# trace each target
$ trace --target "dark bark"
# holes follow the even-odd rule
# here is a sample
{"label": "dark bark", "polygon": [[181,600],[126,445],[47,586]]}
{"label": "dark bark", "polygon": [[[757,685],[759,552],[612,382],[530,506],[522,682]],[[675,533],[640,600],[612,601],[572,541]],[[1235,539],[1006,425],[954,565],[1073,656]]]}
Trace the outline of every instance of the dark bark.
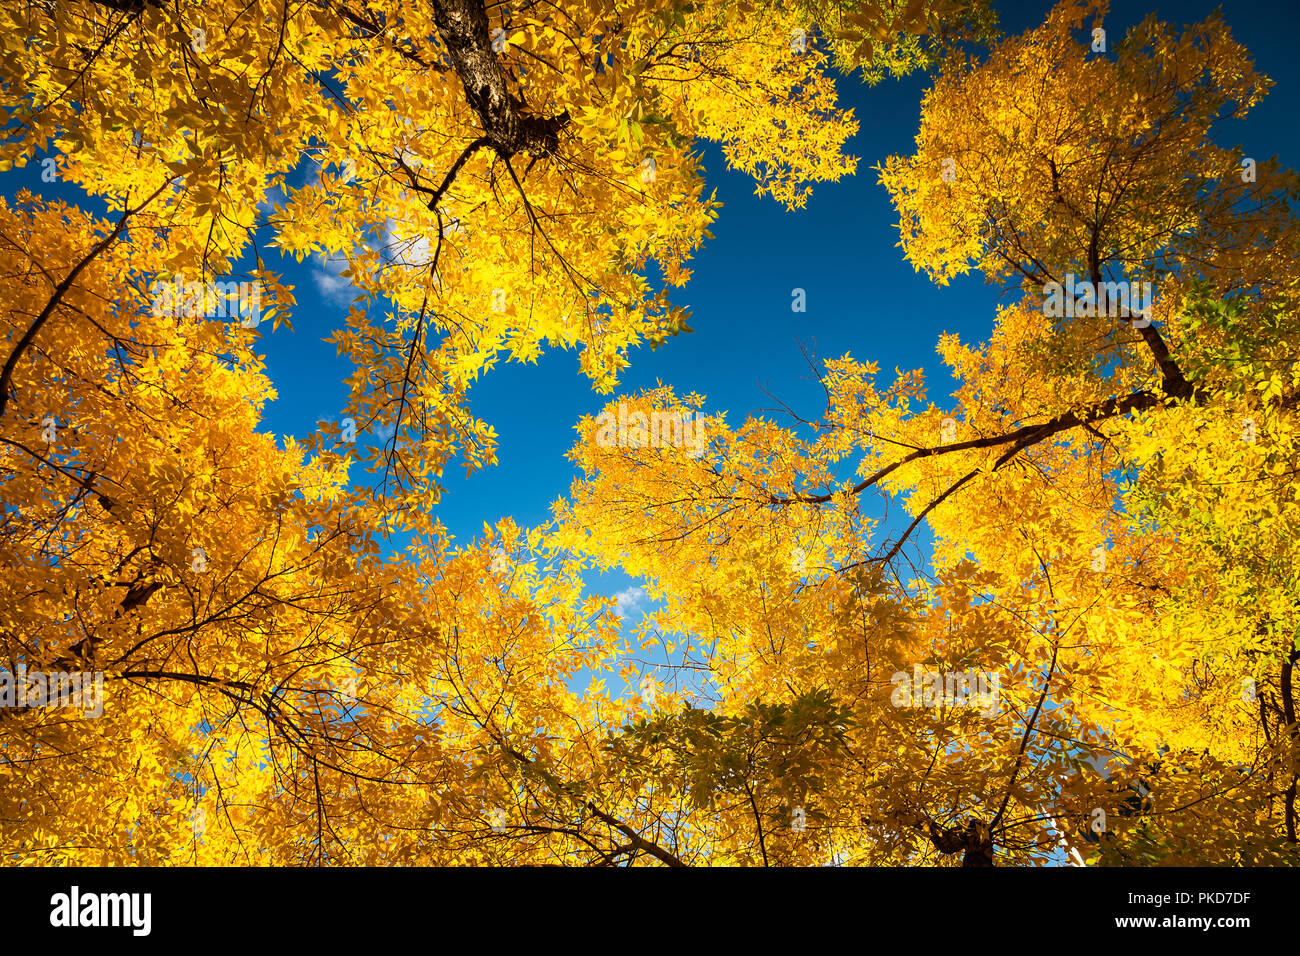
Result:
{"label": "dark bark", "polygon": [[1300,658],[1300,652],[1293,651],[1283,663],[1280,679],[1280,687],[1281,701],[1286,732],[1291,741],[1291,780],[1284,795],[1286,838],[1289,843],[1300,842],[1297,835],[1297,814],[1296,807],[1298,783],[1300,776],[1294,768],[1297,757],[1296,751],[1300,746],[1300,727],[1297,723],[1293,689],[1293,673],[1294,665]]}
{"label": "dark bark", "polygon": [[489,18],[482,0],[433,0],[434,20],[453,67],[463,86],[468,103],[477,115],[488,143],[505,160],[523,151],[541,157],[552,155],[558,147],[558,133],[570,122],[567,111],[552,117],[540,117],[529,114],[524,103],[509,92],[506,74],[492,46]]}
{"label": "dark bark", "polygon": [[945,854],[964,852],[962,867],[994,867],[994,851],[990,826],[981,820],[971,819],[965,829],[943,827],[930,820],[928,826],[929,835],[936,849]]}

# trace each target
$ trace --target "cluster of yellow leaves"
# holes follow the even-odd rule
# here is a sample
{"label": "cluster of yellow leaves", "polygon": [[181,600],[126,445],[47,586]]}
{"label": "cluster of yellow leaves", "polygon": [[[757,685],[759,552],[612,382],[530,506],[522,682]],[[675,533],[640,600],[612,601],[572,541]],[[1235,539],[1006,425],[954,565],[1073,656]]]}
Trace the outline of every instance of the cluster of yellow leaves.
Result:
{"label": "cluster of yellow leaves", "polygon": [[[24,195],[0,205],[4,333],[0,633],[8,670],[104,672],[104,717],[51,708],[0,709],[0,834],[12,862],[195,863],[907,863],[946,860],[955,851],[1042,864],[1105,810],[1114,830],[1091,855],[1105,862],[1295,862],[1299,737],[1292,679],[1300,614],[1295,415],[1300,377],[1293,173],[1264,162],[1252,180],[1213,136],[1222,117],[1252,108],[1269,86],[1216,18],[1177,34],[1150,18],[1101,56],[1078,36],[1106,7],[1065,0],[1039,29],[997,45],[981,63],[954,58],[924,103],[915,156],[890,158],[880,172],[898,207],[905,256],[941,283],[972,267],[1025,286],[978,347],[944,336],[938,351],[960,384],[949,410],[929,404],[919,370],[878,386],[876,365],[847,356],[824,364],[825,413],[794,427],[759,417],[737,424],[665,386],[610,402],[608,415],[690,423],[647,442],[597,416],[580,421],[572,459],[582,474],[544,532],[504,522],[455,548],[432,512],[445,463],[491,464],[497,436],[467,409],[472,384],[501,359],[535,362],[549,345],[580,348],[582,371],[608,393],[633,346],[677,334],[687,315],[670,301],[716,213],[692,149],[696,137],[714,140],[761,192],[797,210],[810,186],[854,171],[842,148],[857,124],[835,104],[832,63],[897,73],[923,63],[958,10],[944,3],[762,4],[739,2],[456,6],[484,14],[514,123],[549,132],[517,151],[463,82],[443,33],[452,0],[290,8],[261,1],[177,8],[34,5],[0,10],[3,163],[21,165],[54,144],[61,174],[107,204],[110,222]],[[258,432],[261,409],[274,393],[241,323],[160,309],[155,279],[207,282],[245,265],[275,323],[287,322],[295,296],[260,258],[264,249],[338,259],[362,299],[332,339],[357,367],[344,417],[393,437],[362,462],[383,477],[357,488],[333,425],[300,444]],[[655,610],[632,636],[642,653],[661,643],[678,677],[652,702],[610,692],[600,674],[637,672],[608,601],[585,596],[581,572],[592,564],[641,578]],[[1067,277],[1159,280],[1151,319],[1045,316],[1045,284]],[[902,706],[898,679],[921,669],[996,677],[996,706]],[[666,746],[703,728],[718,759],[708,767]],[[392,531],[416,532],[405,554],[383,555]],[[929,567],[912,562],[924,533],[934,537]],[[980,8],[959,15],[977,32],[989,26]]]}
{"label": "cluster of yellow leaves", "polygon": [[[1295,428],[1300,382],[1292,174],[1271,163],[1255,182],[1211,136],[1227,105],[1240,116],[1269,86],[1217,18],[1175,34],[1151,18],[1104,56],[1090,52],[1084,26],[1105,7],[1064,2],[1040,28],[997,46],[983,63],[954,62],[925,100],[915,156],[890,158],[881,175],[899,208],[905,255],[942,284],[971,266],[1024,283],[1024,297],[999,311],[989,341],[975,347],[944,335],[938,351],[959,383],[950,409],[924,404],[924,379],[913,371],[878,391],[875,366],[846,359],[825,363],[826,413],[792,428],[753,418],[734,428],[712,415],[707,455],[687,460],[652,449],[600,448],[584,423],[574,457],[586,472],[559,513],[563,541],[644,578],[660,605],[655,632],[706,649],[681,665],[706,671],[714,710],[737,715],[752,700],[795,701],[810,690],[826,691],[854,715],[842,765],[826,765],[807,839],[779,850],[787,862],[912,862],[942,858],[942,835],[987,825],[1000,861],[1040,863],[1060,857],[1060,842],[1102,863],[1296,863],[1296,785],[1300,747],[1292,674],[1300,653],[1300,550],[1296,546]],[[1077,279],[1160,278],[1149,324],[1113,317],[1051,318],[1044,314],[1044,283]],[[897,707],[890,676],[919,666],[948,672],[972,668],[1001,676],[1001,713]],[[780,813],[739,803],[729,809],[729,838],[751,860]],[[904,574],[905,538],[932,532],[931,567]],[[1201,322],[1191,317],[1228,295],[1241,305],[1235,321]],[[907,510],[874,521],[864,499],[871,491]],[[1104,837],[1091,828],[1099,810],[1109,819]],[[849,479],[836,466],[857,462]]]}
{"label": "cluster of yellow leaves", "polygon": [[[711,138],[772,197],[796,208],[810,185],[853,171],[841,148],[857,126],[836,104],[825,53],[790,48],[795,23],[815,29],[811,8],[734,3],[497,3],[487,12],[492,48],[516,117],[551,125],[553,146],[510,153],[480,142],[487,130],[451,61],[435,4],[405,0],[361,7],[254,3],[24,6],[0,10],[0,104],[6,123],[0,168],[22,167],[52,151],[60,178],[107,206],[109,223],[25,196],[0,206],[6,342],[3,416],[0,629],[7,669],[103,671],[107,700],[102,719],[40,707],[0,711],[0,830],[7,859],[22,863],[605,862],[627,853],[628,833],[651,833],[660,818],[605,762],[597,741],[643,707],[602,687],[574,694],[574,677],[615,667],[623,649],[608,601],[584,597],[579,561],[508,522],[455,549],[432,513],[443,465],[458,455],[471,470],[494,461],[495,431],[467,411],[470,385],[501,358],[535,362],[547,346],[580,347],[582,371],[608,392],[634,346],[683,330],[686,313],[644,278],[653,261],[669,288],[681,285],[715,215],[692,144]],[[332,340],[357,366],[343,418],[393,437],[362,461],[384,478],[357,488],[334,425],[300,443],[259,433],[260,412],[275,393],[254,350],[259,333],[236,322],[161,307],[156,281],[206,285],[239,271],[260,289],[262,322],[288,325],[295,295],[262,261],[266,250],[339,259],[360,300]],[[414,530],[408,554],[382,557],[386,534]]]}

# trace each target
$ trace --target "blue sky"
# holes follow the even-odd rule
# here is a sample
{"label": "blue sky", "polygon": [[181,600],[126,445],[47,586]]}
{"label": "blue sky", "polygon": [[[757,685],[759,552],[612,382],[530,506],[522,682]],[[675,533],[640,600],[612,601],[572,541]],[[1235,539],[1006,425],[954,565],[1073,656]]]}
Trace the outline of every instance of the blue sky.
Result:
{"label": "blue sky", "polygon": [[[694,390],[707,396],[709,412],[725,409],[733,425],[754,412],[779,417],[774,396],[806,417],[817,417],[823,397],[799,349],[800,340],[822,359],[849,354],[878,363],[885,382],[896,368],[926,368],[932,401],[943,405],[953,385],[934,350],[940,333],[953,331],[969,342],[986,340],[1001,292],[973,274],[940,289],[902,260],[893,208],[871,167],[892,153],[912,151],[928,77],[919,75],[869,88],[854,79],[840,80],[842,103],[853,108],[861,127],[848,149],[860,159],[856,176],[816,187],[806,209],[792,214],[769,199],[756,198],[749,177],[729,170],[716,146],[703,146],[707,182],[723,205],[713,233],[693,264],[693,279],[675,298],[692,309],[692,334],[675,337],[657,350],[639,349],[622,379],[620,391],[631,392],[665,382],[681,395]],[[606,403],[578,374],[575,353],[553,352],[534,365],[502,365],[475,384],[474,413],[492,423],[500,434],[499,465],[465,479],[463,470],[447,469],[447,490],[438,515],[455,535],[468,536],[509,513],[525,526],[547,520],[549,503],[566,492],[576,473],[563,456],[575,441],[574,425],[580,416],[594,413]],[[1227,11],[1234,36],[1255,54],[1259,67],[1278,84],[1252,115],[1226,132],[1258,159],[1277,154],[1288,167],[1300,164],[1300,143],[1291,123],[1300,97],[1295,41],[1282,26],[1295,14],[1283,5],[1249,4]],[[996,4],[1006,32],[1015,33],[1042,23],[1048,3]],[[1105,24],[1113,37],[1152,10],[1146,2],[1114,4]],[[1156,10],[1172,22],[1193,23],[1214,11],[1214,4],[1199,1]],[[313,403],[283,390],[278,415],[316,414]],[[280,341],[267,344],[273,374],[282,361],[306,362]],[[807,313],[791,313],[793,288],[806,290]],[[313,324],[304,313],[297,321],[300,339]]]}
{"label": "blue sky", "polygon": [[[848,149],[860,159],[857,176],[816,187],[806,209],[792,214],[769,199],[756,198],[749,177],[728,170],[717,147],[703,146],[707,181],[723,205],[709,240],[693,263],[694,277],[674,298],[692,309],[692,334],[677,336],[660,348],[635,351],[619,391],[632,392],[664,381],[681,395],[694,390],[707,396],[709,412],[725,409],[732,424],[752,413],[780,414],[770,394],[810,418],[821,411],[823,397],[798,347],[801,340],[822,359],[846,354],[878,363],[885,382],[895,367],[928,369],[931,400],[943,404],[952,385],[934,350],[940,333],[952,331],[973,342],[986,340],[1001,292],[972,275],[939,289],[902,260],[893,208],[870,167],[894,152],[911,152],[927,77],[917,76],[868,88],[852,78],[840,82],[843,104],[853,108],[861,127]],[[548,504],[566,492],[576,473],[563,456],[575,441],[574,424],[583,414],[595,414],[606,402],[578,373],[576,353],[556,350],[534,365],[501,365],[477,382],[471,395],[475,414],[492,423],[500,435],[499,465],[465,479],[463,469],[449,468],[440,519],[460,538],[508,514],[527,526],[546,520]],[[268,427],[277,432],[307,430],[315,418],[339,414],[347,370],[317,338],[341,318],[342,310],[319,297],[314,282],[302,283],[296,334],[269,333],[264,340],[269,369],[280,388],[280,399],[268,412]],[[1232,133],[1258,159],[1277,154],[1289,166],[1300,164],[1300,147],[1290,122],[1300,98],[1293,38],[1278,26],[1287,22],[1283,7],[1252,4],[1227,12],[1235,36],[1253,51],[1262,69],[1278,83],[1271,96]],[[1007,32],[1038,25],[1048,8],[1045,3],[997,4]],[[1106,28],[1126,28],[1150,9],[1142,2],[1114,6]],[[1184,3],[1163,12],[1171,21],[1193,22],[1214,10],[1211,3]],[[807,290],[807,313],[791,313],[793,288]],[[320,370],[333,361],[339,374],[326,377]]]}
{"label": "blue sky", "polygon": [[[868,88],[855,79],[840,80],[843,105],[853,108],[861,129],[848,148],[860,161],[857,176],[816,187],[806,209],[792,214],[770,200],[755,198],[750,178],[728,170],[718,148],[703,144],[707,181],[723,204],[713,235],[693,263],[694,277],[675,299],[693,309],[693,334],[676,336],[659,349],[635,351],[619,391],[630,392],[664,382],[681,394],[693,391],[706,395],[709,413],[725,409],[732,424],[755,412],[779,416],[773,396],[809,418],[821,413],[821,394],[798,344],[823,359],[849,354],[878,363],[885,382],[895,368],[928,370],[931,401],[943,404],[952,385],[934,350],[939,334],[953,331],[969,342],[986,339],[1001,292],[973,275],[940,289],[903,262],[892,208],[871,167],[893,152],[910,152],[919,122],[920,99],[930,80],[921,75]],[[461,542],[509,514],[525,527],[547,521],[549,504],[566,493],[576,473],[564,455],[574,442],[576,420],[599,410],[606,402],[578,372],[576,353],[556,350],[532,365],[501,365],[478,381],[472,393],[473,411],[498,429],[499,465],[465,478],[463,468],[449,467],[438,517]],[[339,418],[347,392],[342,382],[352,369],[322,340],[345,320],[347,291],[317,263],[285,259],[276,265],[298,289],[295,331],[264,327],[260,346],[280,396],[267,410],[264,428],[278,435],[307,435],[319,420]],[[1289,167],[1300,165],[1300,142],[1293,127],[1300,79],[1290,27],[1296,10],[1285,2],[1235,5],[1225,12],[1230,27],[1277,85],[1247,121],[1234,123],[1226,135],[1257,160],[1276,155]],[[0,175],[0,191],[11,195],[20,187],[78,202],[73,188],[40,182],[40,163]],[[1010,35],[1039,24],[1050,7],[1046,2],[996,3],[1004,30]],[[1105,25],[1114,38],[1152,9],[1148,1],[1114,3]],[[1209,2],[1183,2],[1154,10],[1174,23],[1194,23],[1215,9]],[[612,574],[598,583],[607,594],[622,590],[631,582]],[[795,287],[806,290],[807,312],[792,313],[790,300]]]}

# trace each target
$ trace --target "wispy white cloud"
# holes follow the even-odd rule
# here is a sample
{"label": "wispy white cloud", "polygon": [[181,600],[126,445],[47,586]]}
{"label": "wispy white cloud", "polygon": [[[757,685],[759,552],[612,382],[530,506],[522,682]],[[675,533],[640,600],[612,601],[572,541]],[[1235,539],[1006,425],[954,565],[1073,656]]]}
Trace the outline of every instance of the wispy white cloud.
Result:
{"label": "wispy white cloud", "polygon": [[288,201],[288,196],[277,184],[269,188],[262,199],[257,203],[257,211],[263,215],[269,215],[273,212],[275,205],[284,206]]}
{"label": "wispy white cloud", "polygon": [[642,587],[633,586],[615,594],[617,604],[616,613],[620,617],[626,616],[632,611],[639,608],[646,595]]}
{"label": "wispy white cloud", "polygon": [[341,307],[349,307],[354,299],[359,293],[350,280],[339,275],[346,265],[345,259],[328,259],[320,257],[321,264],[313,268],[311,274],[320,296],[328,302]]}

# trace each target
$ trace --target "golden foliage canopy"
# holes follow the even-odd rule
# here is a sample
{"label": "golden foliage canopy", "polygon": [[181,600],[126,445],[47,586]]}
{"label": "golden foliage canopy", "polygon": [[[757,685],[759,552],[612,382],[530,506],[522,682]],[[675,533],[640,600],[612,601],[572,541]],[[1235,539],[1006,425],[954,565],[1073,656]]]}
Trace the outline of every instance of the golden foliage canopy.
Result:
{"label": "golden foliage canopy", "polygon": [[[0,376],[0,638],[9,671],[103,673],[103,716],[50,707],[0,708],[0,840],[11,863],[504,863],[617,864],[1016,863],[1296,863],[1298,601],[1296,179],[1273,161],[1247,175],[1218,129],[1259,102],[1270,86],[1218,17],[1179,32],[1151,17],[1103,54],[1088,45],[1105,5],[1064,0],[1041,27],[974,53],[992,29],[987,8],[947,3],[519,2],[213,3],[119,0],[0,8],[0,164],[20,167],[48,149],[101,216],[24,193],[0,201],[5,357]],[[633,350],[689,330],[674,296],[717,213],[694,144],[709,139],[771,199],[797,211],[813,186],[856,171],[844,148],[857,122],[836,100],[836,68],[876,81],[942,60],[911,156],[890,157],[878,171],[899,213],[902,254],[939,283],[974,268],[1018,292],[979,345],[944,336],[938,351],[959,384],[947,409],[930,403],[921,370],[879,383],[877,365],[846,355],[818,366],[826,408],[814,421],[739,421],[667,386],[617,398],[646,421],[690,423],[697,441],[603,441],[598,418],[578,422],[577,479],[545,528],[484,527],[481,539],[455,546],[435,516],[443,467],[459,458],[472,470],[495,461],[496,432],[469,410],[472,385],[497,364],[573,348],[595,388],[612,393]],[[392,435],[384,447],[358,453],[335,424],[283,447],[258,428],[274,388],[254,350],[258,322],[289,323],[295,292],[268,264],[268,251],[336,259],[360,298],[332,340],[355,367],[345,419]],[[1048,314],[1048,286],[1067,281],[1152,283],[1151,309]],[[657,609],[629,634],[581,576],[611,566],[642,580]],[[158,282],[201,291],[236,278],[258,289],[254,321],[189,296],[160,309]],[[677,684],[614,695],[601,674],[637,681],[636,650],[659,642],[677,664]],[[921,673],[975,675],[964,693],[901,693]],[[935,539],[926,563],[915,559],[923,525]]]}

